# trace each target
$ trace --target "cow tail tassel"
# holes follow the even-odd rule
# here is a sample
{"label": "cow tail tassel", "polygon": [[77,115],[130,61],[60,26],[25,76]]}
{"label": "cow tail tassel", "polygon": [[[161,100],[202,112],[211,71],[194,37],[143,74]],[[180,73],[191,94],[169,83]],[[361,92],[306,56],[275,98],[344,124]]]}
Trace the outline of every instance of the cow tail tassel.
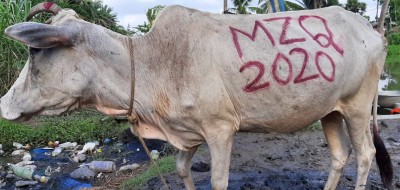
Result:
{"label": "cow tail tassel", "polygon": [[393,180],[393,168],[390,156],[379,134],[379,132],[377,120],[377,108],[378,92],[376,92],[373,103],[373,139],[374,145],[376,149],[376,156],[375,154],[377,164],[379,169],[381,179],[383,184],[386,189],[392,190],[393,188],[392,182]]}

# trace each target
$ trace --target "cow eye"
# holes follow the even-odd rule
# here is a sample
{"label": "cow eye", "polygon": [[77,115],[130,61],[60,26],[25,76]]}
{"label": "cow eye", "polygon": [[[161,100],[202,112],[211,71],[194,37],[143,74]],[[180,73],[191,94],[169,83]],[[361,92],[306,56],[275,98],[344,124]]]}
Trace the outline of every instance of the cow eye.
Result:
{"label": "cow eye", "polygon": [[38,48],[29,47],[29,54],[33,55],[36,54],[42,50]]}

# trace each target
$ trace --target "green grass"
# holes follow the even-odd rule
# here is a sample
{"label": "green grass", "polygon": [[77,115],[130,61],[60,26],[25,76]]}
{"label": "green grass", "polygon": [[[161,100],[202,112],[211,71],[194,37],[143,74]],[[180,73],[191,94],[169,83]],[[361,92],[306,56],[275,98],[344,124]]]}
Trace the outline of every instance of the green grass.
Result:
{"label": "green grass", "polygon": [[0,144],[4,144],[6,147],[10,146],[13,142],[17,142],[25,144],[28,143],[34,146],[42,146],[47,145],[48,141],[53,141],[68,142],[66,141],[77,142],[81,144],[86,142],[95,140],[100,141],[105,138],[120,137],[123,133],[123,131],[129,127],[127,123],[117,123],[114,119],[110,119],[99,113],[88,110],[83,110],[75,112],[63,116],[51,117],[38,117],[34,119],[34,124],[24,123],[16,123],[4,120],[0,120]]}
{"label": "green grass", "polygon": [[[144,185],[147,181],[153,178],[158,176],[158,174],[157,170],[155,166],[151,165],[147,170],[133,177],[133,178],[126,181],[120,185],[119,189],[138,189]],[[170,156],[162,157],[161,159],[157,160],[157,162],[160,167],[161,174],[162,173],[169,173],[173,171],[175,171],[175,157],[171,155]]]}
{"label": "green grass", "polygon": [[25,17],[28,13],[31,7],[31,1],[19,1],[5,0],[5,2],[0,3],[0,94],[4,94],[11,86],[12,84],[18,76],[19,71],[23,66],[28,56],[27,51],[27,47],[21,43],[12,40],[6,37],[4,33],[5,28],[12,25],[16,23],[25,21]]}
{"label": "green grass", "polygon": [[391,77],[392,78],[396,80],[397,81],[390,81],[388,85],[384,90],[400,90],[400,45],[389,45],[388,48],[388,52],[385,64],[385,72],[389,74]]}

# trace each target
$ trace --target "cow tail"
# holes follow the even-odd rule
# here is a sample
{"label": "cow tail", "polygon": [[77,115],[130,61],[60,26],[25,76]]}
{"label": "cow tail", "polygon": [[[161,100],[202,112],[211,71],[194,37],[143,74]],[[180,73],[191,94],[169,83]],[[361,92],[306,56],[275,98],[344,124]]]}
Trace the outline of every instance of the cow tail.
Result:
{"label": "cow tail", "polygon": [[377,119],[377,107],[378,93],[376,90],[376,92],[373,103],[373,139],[374,145],[376,149],[376,156],[375,154],[377,164],[379,169],[381,179],[383,184],[385,188],[389,189],[393,189],[392,183],[393,179],[393,169],[391,160],[387,150],[379,134]]}

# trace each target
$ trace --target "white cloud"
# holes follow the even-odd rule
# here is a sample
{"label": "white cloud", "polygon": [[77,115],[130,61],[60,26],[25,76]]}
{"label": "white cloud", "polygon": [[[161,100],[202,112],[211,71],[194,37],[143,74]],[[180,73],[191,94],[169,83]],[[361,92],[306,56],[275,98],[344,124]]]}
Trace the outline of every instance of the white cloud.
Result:
{"label": "white cloud", "polygon": [[136,27],[137,25],[141,25],[145,23],[143,22],[147,20],[146,15],[142,14],[128,14],[130,15],[125,15],[119,19],[119,24],[120,24],[125,27],[129,26],[128,25],[132,27]]}

